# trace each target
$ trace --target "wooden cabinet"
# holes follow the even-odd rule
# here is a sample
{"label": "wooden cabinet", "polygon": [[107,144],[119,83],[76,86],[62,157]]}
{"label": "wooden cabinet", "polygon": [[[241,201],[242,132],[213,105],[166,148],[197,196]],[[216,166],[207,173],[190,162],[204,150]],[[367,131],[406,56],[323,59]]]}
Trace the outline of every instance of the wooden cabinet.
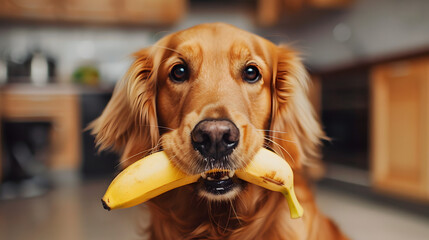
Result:
{"label": "wooden cabinet", "polygon": [[122,24],[160,25],[173,24],[182,18],[186,12],[187,4],[187,0],[93,0],[89,1],[81,0],[0,0],[0,18],[7,19],[32,20],[53,21],[79,23],[99,23]]}
{"label": "wooden cabinet", "polygon": [[321,8],[341,8],[345,7],[350,6],[353,1],[354,0],[308,0],[308,4],[314,7]]}
{"label": "wooden cabinet", "polygon": [[393,193],[402,196],[429,201],[429,58],[416,59],[385,64],[374,67],[371,76],[372,107],[371,112],[371,141],[372,179],[374,187],[381,191]]}
{"label": "wooden cabinet", "polygon": [[93,0],[89,1],[81,0],[67,0],[63,2],[64,20],[71,21],[77,21],[100,22],[112,22],[119,21],[119,17],[120,1],[114,0]]}
{"label": "wooden cabinet", "polygon": [[50,169],[55,170],[69,170],[76,171],[80,168],[81,162],[81,136],[82,128],[80,125],[80,117],[79,96],[77,90],[71,87],[65,86],[56,86],[36,87],[29,85],[19,85],[15,86],[10,86],[0,90],[1,104],[1,118],[8,121],[45,121],[53,123],[50,135],[50,156],[48,162]]}
{"label": "wooden cabinet", "polygon": [[17,18],[26,19],[49,20],[53,20],[58,18],[59,8],[59,1],[51,0],[0,0],[0,18]]}

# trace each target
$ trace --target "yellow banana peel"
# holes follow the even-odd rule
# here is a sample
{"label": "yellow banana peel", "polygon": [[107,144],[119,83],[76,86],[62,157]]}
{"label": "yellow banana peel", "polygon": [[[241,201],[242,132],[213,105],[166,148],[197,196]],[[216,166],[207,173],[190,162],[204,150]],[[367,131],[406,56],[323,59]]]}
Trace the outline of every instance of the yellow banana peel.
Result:
{"label": "yellow banana peel", "polygon": [[293,173],[291,168],[287,162],[282,158],[280,156],[269,150],[261,148],[252,161],[243,169],[239,169],[234,172],[238,178],[270,190],[282,193],[285,197],[289,206],[291,218],[300,218],[303,214],[303,209],[297,199],[293,187]]}
{"label": "yellow banana peel", "polygon": [[[194,175],[188,175],[177,168],[172,164],[165,152],[162,151],[157,153],[150,155],[134,163],[121,172],[111,183],[102,199],[103,206],[108,210],[135,206],[170,190],[189,184],[196,182],[201,176],[200,174]],[[278,155],[267,149],[261,148],[250,163],[245,168],[234,171],[238,178],[270,190],[282,193],[286,198],[292,218],[300,218],[303,214],[303,210],[296,197],[293,186],[293,174],[292,170],[286,161]]]}
{"label": "yellow banana peel", "polygon": [[197,181],[200,175],[188,175],[173,166],[164,151],[162,151],[150,155],[142,159],[137,161],[122,171],[111,183],[102,199],[103,205],[107,210],[131,207],[137,205],[168,191]]}

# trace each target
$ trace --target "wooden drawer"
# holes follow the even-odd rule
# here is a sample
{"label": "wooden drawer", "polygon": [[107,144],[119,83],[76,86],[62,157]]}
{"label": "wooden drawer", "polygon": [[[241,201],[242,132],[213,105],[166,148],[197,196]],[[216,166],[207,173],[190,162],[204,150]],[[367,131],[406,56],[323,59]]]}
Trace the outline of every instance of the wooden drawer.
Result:
{"label": "wooden drawer", "polygon": [[3,118],[29,118],[33,119],[42,118],[51,118],[65,111],[71,105],[75,104],[75,97],[70,95],[71,96],[57,95],[39,95],[35,94],[33,95],[21,94],[23,95],[15,94],[4,94],[3,97]]}

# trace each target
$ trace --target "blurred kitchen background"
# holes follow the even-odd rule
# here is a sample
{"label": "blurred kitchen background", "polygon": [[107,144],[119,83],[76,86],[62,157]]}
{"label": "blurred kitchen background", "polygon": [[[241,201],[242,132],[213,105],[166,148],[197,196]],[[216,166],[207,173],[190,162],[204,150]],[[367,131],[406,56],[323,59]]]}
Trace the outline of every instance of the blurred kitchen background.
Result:
{"label": "blurred kitchen background", "polygon": [[332,142],[326,142],[323,148],[326,175],[317,185],[317,199],[322,210],[334,219],[352,239],[428,239],[429,232],[429,0],[146,0],[0,0],[0,239],[137,239],[137,223],[147,224],[147,214],[138,220],[137,208],[106,212],[99,201],[109,182],[117,172],[118,156],[111,153],[98,153],[88,132],[82,130],[99,115],[110,98],[114,85],[126,71],[132,60],[130,54],[155,42],[166,34],[204,22],[226,22],[260,35],[276,43],[286,43],[301,52],[312,79],[311,99]]}

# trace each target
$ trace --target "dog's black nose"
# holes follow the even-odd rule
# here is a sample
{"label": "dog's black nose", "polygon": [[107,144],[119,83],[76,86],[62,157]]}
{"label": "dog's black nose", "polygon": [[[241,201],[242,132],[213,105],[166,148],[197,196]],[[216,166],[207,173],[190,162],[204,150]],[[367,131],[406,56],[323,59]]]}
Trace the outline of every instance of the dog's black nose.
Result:
{"label": "dog's black nose", "polygon": [[210,158],[218,159],[224,156],[231,154],[233,149],[237,146],[239,139],[240,135],[239,130],[234,123],[228,120],[203,120],[196,125],[191,133],[192,143],[195,149],[199,151],[203,156]]}

